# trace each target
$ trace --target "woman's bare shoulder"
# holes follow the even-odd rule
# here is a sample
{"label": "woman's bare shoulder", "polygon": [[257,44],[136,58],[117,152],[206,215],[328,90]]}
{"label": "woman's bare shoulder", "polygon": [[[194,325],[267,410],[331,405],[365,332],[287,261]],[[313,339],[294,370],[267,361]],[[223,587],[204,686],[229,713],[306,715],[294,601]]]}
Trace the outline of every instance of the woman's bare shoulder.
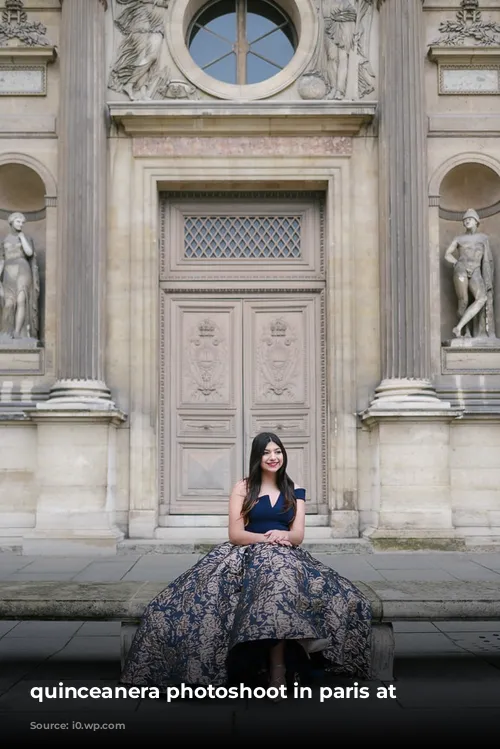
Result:
{"label": "woman's bare shoulder", "polygon": [[246,496],[247,490],[247,479],[242,479],[235,484],[233,488],[232,493],[235,494],[242,496]]}

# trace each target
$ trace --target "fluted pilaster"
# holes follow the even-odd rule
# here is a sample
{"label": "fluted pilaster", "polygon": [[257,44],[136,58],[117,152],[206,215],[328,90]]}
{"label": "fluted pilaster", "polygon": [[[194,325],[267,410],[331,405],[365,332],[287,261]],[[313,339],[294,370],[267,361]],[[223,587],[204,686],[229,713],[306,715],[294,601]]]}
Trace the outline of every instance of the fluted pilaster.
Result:
{"label": "fluted pilaster", "polygon": [[104,13],[106,4],[101,0],[63,0],[61,15],[61,94],[59,124],[60,242],[60,296],[58,362],[58,379],[51,397],[94,398],[110,398],[104,382],[104,305],[103,294],[106,242],[106,162],[107,140],[106,126]]}
{"label": "fluted pilaster", "polygon": [[375,404],[381,399],[412,403],[438,401],[431,384],[429,270],[427,227],[427,195],[424,66],[425,53],[424,46],[422,0],[381,0],[380,5],[380,88],[379,169],[381,283],[381,349],[382,381],[376,393]]}

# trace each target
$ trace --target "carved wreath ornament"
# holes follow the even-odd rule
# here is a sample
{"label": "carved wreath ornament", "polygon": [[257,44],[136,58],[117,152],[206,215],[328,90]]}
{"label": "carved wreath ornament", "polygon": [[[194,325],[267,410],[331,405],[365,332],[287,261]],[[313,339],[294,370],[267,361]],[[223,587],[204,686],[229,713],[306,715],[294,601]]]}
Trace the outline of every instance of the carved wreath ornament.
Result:
{"label": "carved wreath ornament", "polygon": [[18,40],[22,45],[29,46],[52,46],[46,35],[47,29],[40,21],[29,21],[27,13],[24,8],[24,4],[22,0],[6,0],[0,23],[0,47],[10,46],[11,40]]}
{"label": "carved wreath ornament", "polygon": [[478,46],[495,46],[500,45],[500,24],[496,22],[483,20],[478,0],[462,0],[461,8],[456,14],[456,21],[447,20],[440,24],[439,29],[442,36],[433,43],[437,45],[450,46],[459,46],[471,42]]}

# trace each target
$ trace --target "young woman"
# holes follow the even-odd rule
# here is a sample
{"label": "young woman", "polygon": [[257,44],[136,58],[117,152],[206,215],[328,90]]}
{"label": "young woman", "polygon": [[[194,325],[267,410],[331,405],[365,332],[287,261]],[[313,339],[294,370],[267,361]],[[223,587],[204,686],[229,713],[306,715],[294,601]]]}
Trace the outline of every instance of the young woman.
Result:
{"label": "young woman", "polygon": [[241,682],[273,686],[289,685],[312,656],[329,672],[368,678],[370,669],[371,606],[355,586],[301,548],[304,535],[306,490],[295,485],[287,473],[287,454],[281,440],[273,433],[261,433],[253,439],[248,476],[234,487],[229,501],[229,540],[214,548],[193,567],[175,580],[148,605],[133,643],[121,677],[121,683],[162,688],[174,684],[222,685]]}

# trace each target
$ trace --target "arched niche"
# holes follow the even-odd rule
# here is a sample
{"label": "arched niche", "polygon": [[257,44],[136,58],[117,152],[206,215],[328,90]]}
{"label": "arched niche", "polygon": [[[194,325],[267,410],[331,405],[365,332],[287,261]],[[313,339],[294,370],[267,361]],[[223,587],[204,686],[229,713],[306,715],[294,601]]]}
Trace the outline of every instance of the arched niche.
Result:
{"label": "arched niche", "polygon": [[479,230],[489,234],[495,269],[494,304],[496,327],[496,335],[500,336],[500,178],[500,174],[492,166],[482,163],[468,161],[454,166],[444,174],[439,187],[439,242],[441,251],[440,257],[441,317],[441,341],[452,339],[452,329],[457,321],[457,299],[453,283],[453,267],[444,260],[445,251],[455,237],[465,232],[462,220],[464,212],[470,208],[475,209],[481,220]]}
{"label": "arched niche", "polygon": [[29,235],[34,243],[40,278],[39,317],[40,326],[39,333],[40,340],[44,340],[45,320],[46,254],[46,208],[47,186],[38,172],[26,163],[3,161],[0,165],[0,239],[4,238],[9,232],[8,216],[13,212],[18,211],[22,212],[27,220],[24,229],[25,234]]}

